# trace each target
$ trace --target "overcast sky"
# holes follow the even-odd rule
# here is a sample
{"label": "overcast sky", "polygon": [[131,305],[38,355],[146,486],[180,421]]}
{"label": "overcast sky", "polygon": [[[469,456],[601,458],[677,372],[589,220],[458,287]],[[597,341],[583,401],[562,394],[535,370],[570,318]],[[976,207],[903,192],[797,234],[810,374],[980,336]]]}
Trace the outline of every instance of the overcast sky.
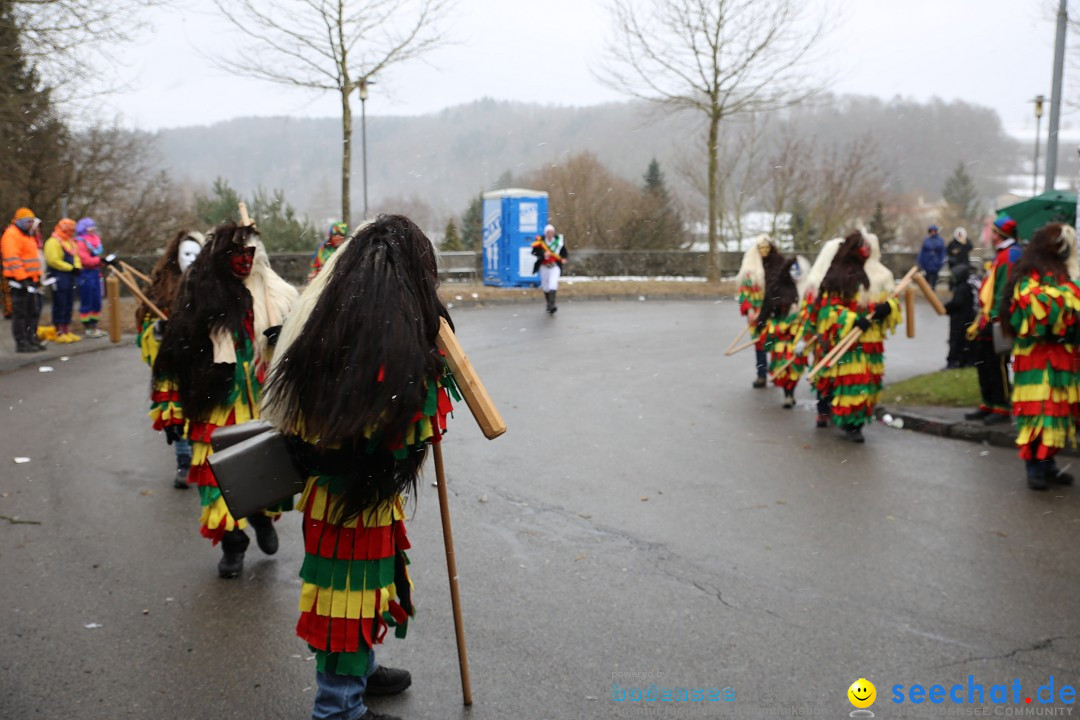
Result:
{"label": "overcast sky", "polygon": [[[1052,0],[830,0],[838,9],[823,48],[820,72],[833,78],[831,90],[891,97],[960,99],[997,108],[1009,132],[1031,135],[1035,129],[1031,97],[1050,94],[1054,35]],[[424,62],[414,61],[379,78],[366,105],[370,115],[420,115],[485,97],[566,105],[583,105],[625,99],[596,80],[591,70],[601,62],[610,25],[603,0],[458,0],[458,8],[446,30],[455,44],[432,52]],[[205,58],[208,49],[234,45],[236,32],[214,13],[210,0],[191,0],[154,11],[151,31],[122,52],[126,66],[120,75],[130,90],[105,99],[105,109],[119,114],[126,125],[147,129],[203,124],[250,115],[339,116],[339,102],[333,94],[319,95],[228,75]],[[1080,119],[1069,113],[1063,118],[1063,130]],[[1065,94],[1080,97],[1080,88],[1066,84]]]}

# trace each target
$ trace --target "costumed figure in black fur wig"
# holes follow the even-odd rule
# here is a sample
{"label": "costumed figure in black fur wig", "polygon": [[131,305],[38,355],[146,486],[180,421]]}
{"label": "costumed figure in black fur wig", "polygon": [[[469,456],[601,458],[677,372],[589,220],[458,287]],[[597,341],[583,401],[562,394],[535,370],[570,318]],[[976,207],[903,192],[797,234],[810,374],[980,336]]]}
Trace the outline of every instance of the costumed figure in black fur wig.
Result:
{"label": "costumed figure in black fur wig", "polygon": [[882,265],[876,236],[856,231],[846,237],[839,247],[820,284],[815,301],[805,308],[803,335],[818,337],[819,352],[827,352],[857,327],[863,331],[859,339],[830,366],[819,373],[816,382],[819,391],[818,426],[825,427],[831,415],[833,423],[843,428],[852,442],[864,442],[861,428],[872,420],[872,412],[880,393],[884,375],[884,338],[887,331],[894,329],[901,319],[899,303],[891,295],[895,283],[891,272]]}
{"label": "costumed figure in black fur wig", "polygon": [[[191,230],[181,230],[168,243],[163,254],[154,267],[150,275],[151,281],[145,293],[148,300],[167,315],[171,313],[173,304],[179,291],[181,276],[199,254],[205,242],[204,234]],[[145,304],[140,302],[135,313],[136,322],[140,330],[136,342],[144,362],[152,368],[157,357],[165,324]],[[184,426],[166,432],[167,442],[175,447],[177,468],[173,484],[176,489],[185,489],[189,487],[187,480],[191,462],[191,447]],[[153,389],[151,395],[152,410],[151,415],[156,421],[157,401],[166,398],[156,398]]]}
{"label": "costumed figure in black fur wig", "polygon": [[738,300],[740,314],[744,316],[750,327],[751,336],[755,339],[755,361],[756,375],[752,386],[759,389],[767,386],[766,375],[768,367],[768,353],[762,333],[764,326],[758,322],[767,289],[766,284],[771,273],[784,263],[784,257],[768,234],[762,234],[755,239],[744,255],[736,280],[738,288]]}
{"label": "costumed figure in black fur wig", "polygon": [[220,577],[231,578],[240,574],[249,539],[244,529],[249,521],[254,526],[259,547],[268,554],[276,553],[278,542],[272,521],[284,508],[273,508],[245,519],[231,516],[208,464],[211,437],[217,428],[244,422],[258,417],[257,408],[275,334],[297,298],[297,291],[273,272],[254,226],[241,226],[228,222],[213,228],[203,249],[184,276],[165,329],[154,367],[154,427],[180,437],[186,422],[193,455],[187,481],[199,488],[201,504],[201,533],[224,550],[218,568]]}
{"label": "costumed figure in black fur wig", "polygon": [[401,693],[412,682],[409,673],[376,665],[374,649],[391,626],[403,638],[413,611],[403,496],[414,496],[429,444],[440,442],[451,410],[450,395],[461,399],[436,343],[441,317],[450,318],[435,292],[438,284],[436,252],[428,237],[407,217],[382,216],[363,226],[339,248],[308,287],[283,328],[263,402],[263,415],[289,438],[297,462],[310,475],[298,509],[302,511],[305,557],[301,570],[300,618],[296,630],[316,656],[315,718],[384,718],[365,708],[364,696]]}
{"label": "costumed figure in black fur wig", "polygon": [[764,297],[757,320],[757,328],[765,350],[769,352],[769,371],[773,376],[773,383],[784,392],[783,408],[788,409],[795,407],[794,391],[806,364],[805,357],[796,351],[796,339],[800,306],[801,284],[809,269],[806,259],[795,257],[771,264],[769,274],[766,278]]}
{"label": "costumed figure in black fur wig", "polygon": [[1011,395],[1011,405],[1018,429],[1016,441],[1020,456],[1025,462],[1028,487],[1033,490],[1048,490],[1050,485],[1073,485],[1073,477],[1056,465],[1055,455],[1064,448],[1076,445],[1076,427],[1080,419],[1080,290],[1077,284],[1080,273],[1080,263],[1077,258],[1077,233],[1071,226],[1053,222],[1037,230],[1020,258],[1012,268],[998,308],[1003,330],[1013,341],[1014,384]]}

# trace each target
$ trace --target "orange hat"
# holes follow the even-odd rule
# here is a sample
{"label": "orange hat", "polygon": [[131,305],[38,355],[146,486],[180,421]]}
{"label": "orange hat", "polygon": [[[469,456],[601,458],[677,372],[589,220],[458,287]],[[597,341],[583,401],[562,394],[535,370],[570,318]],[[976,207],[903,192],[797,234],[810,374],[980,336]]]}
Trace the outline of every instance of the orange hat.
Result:
{"label": "orange hat", "polygon": [[16,210],[12,223],[13,222],[23,219],[30,218],[35,218],[33,211],[26,207],[22,207]]}
{"label": "orange hat", "polygon": [[76,228],[76,224],[74,220],[69,218],[64,218],[57,223],[54,230],[55,235],[68,239],[73,238]]}

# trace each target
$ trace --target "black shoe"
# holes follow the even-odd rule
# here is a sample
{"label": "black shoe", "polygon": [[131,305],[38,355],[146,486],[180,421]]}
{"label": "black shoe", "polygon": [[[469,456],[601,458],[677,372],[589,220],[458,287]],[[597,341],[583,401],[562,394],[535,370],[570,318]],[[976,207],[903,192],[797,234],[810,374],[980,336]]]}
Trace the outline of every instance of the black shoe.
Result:
{"label": "black shoe", "polygon": [[848,439],[855,443],[860,444],[864,443],[865,439],[862,433],[860,425],[846,428],[846,432]]}
{"label": "black shoe", "polygon": [[174,488],[179,489],[187,489],[189,486],[187,480],[189,472],[189,467],[178,467],[174,480]]}
{"label": "black shoe", "polygon": [[272,519],[264,515],[257,515],[248,518],[249,523],[255,528],[256,540],[258,546],[263,553],[267,555],[273,555],[279,550],[279,540]]}
{"label": "black shoe", "polygon": [[1051,484],[1070,486],[1074,484],[1074,479],[1071,474],[1062,472],[1055,467],[1052,467],[1046,474],[1046,480]]}
{"label": "black shoe", "polygon": [[402,720],[400,717],[391,715],[374,713],[370,708],[363,715],[356,719],[359,720]]}
{"label": "black shoe", "polygon": [[994,413],[985,417],[983,421],[984,425],[993,425],[1011,422],[1011,416],[995,413]]}
{"label": "black shoe", "polygon": [[380,665],[372,675],[368,677],[365,691],[365,695],[378,696],[389,696],[399,694],[411,686],[411,674],[406,670],[390,668]]}
{"label": "black shoe", "polygon": [[816,428],[824,428],[828,427],[829,423],[829,415],[821,413],[818,413],[816,419]]}
{"label": "black shoe", "polygon": [[32,353],[38,351],[36,347],[28,344],[18,344],[16,348],[16,353]]}
{"label": "black shoe", "polygon": [[972,412],[965,413],[964,418],[968,420],[981,420],[985,418],[992,413],[988,410],[983,409],[979,409]]}
{"label": "black shoe", "polygon": [[219,577],[226,579],[230,579],[238,577],[243,570],[244,552],[224,552],[223,556],[218,566]]}
{"label": "black shoe", "polygon": [[765,388],[767,384],[766,378],[759,375],[753,382],[752,386],[754,389],[758,389]]}
{"label": "black shoe", "polygon": [[1046,476],[1041,474],[1037,475],[1028,475],[1027,480],[1027,485],[1030,489],[1038,491],[1044,491],[1049,489]]}
{"label": "black shoe", "polygon": [[785,409],[792,409],[795,405],[795,398],[792,396],[785,395],[782,407]]}

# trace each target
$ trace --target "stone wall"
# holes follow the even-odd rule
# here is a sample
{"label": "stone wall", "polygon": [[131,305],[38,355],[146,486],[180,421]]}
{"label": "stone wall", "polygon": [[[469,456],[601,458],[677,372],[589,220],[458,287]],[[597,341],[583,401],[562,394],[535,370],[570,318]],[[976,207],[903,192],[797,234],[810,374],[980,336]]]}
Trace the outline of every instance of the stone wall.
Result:
{"label": "stone wall", "polygon": [[[589,276],[647,276],[704,277],[707,265],[707,254],[702,252],[652,250],[630,251],[579,250],[571,251],[568,275]],[[444,280],[476,280],[480,278],[480,254],[471,252],[442,253],[440,267]],[[311,253],[275,253],[270,258],[275,270],[291,283],[302,286],[307,276]],[[884,253],[883,262],[899,277],[915,263],[916,253]],[[721,252],[720,257],[721,274],[726,277],[736,275],[742,259],[742,252]],[[158,258],[153,255],[141,255],[124,258],[133,266],[148,274]],[[467,271],[470,267],[474,271],[471,277]]]}

